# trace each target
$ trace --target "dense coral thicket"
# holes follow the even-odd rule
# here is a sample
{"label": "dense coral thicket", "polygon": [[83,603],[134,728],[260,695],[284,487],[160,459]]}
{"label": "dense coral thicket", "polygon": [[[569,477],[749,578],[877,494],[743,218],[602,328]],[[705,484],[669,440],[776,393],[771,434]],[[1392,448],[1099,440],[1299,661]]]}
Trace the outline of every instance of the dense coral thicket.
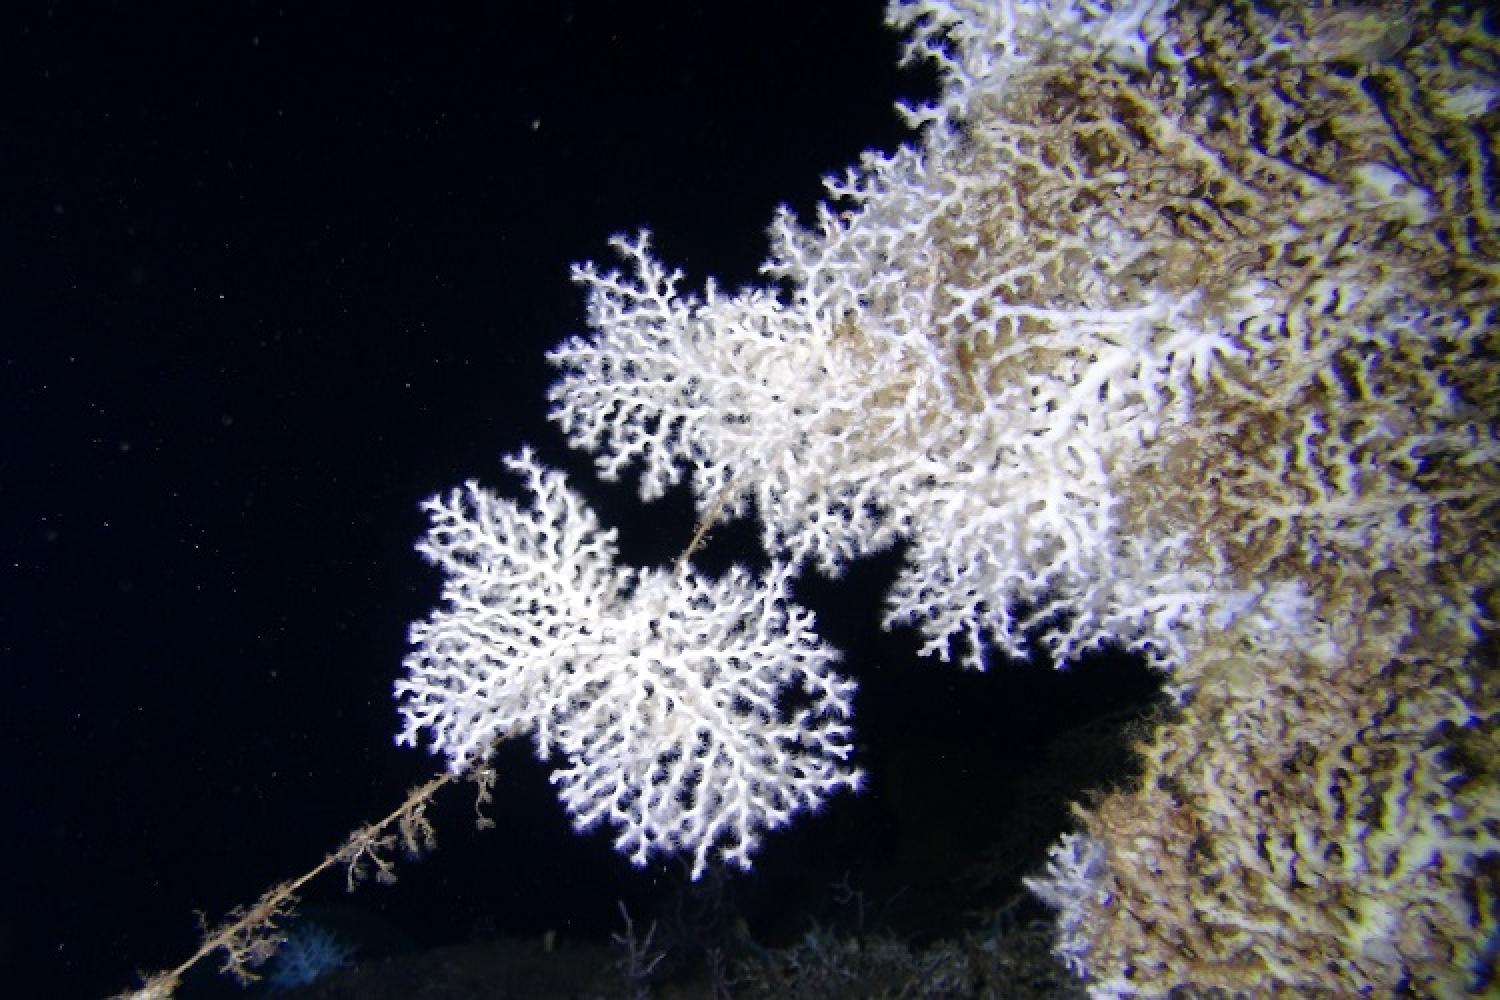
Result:
{"label": "dense coral thicket", "polygon": [[893,5],[891,19],[947,76],[941,101],[910,114],[924,129],[920,146],[866,159],[828,187],[836,200],[807,228],[783,213],[772,226],[771,289],[686,296],[641,241],[622,241],[627,274],[582,268],[594,331],[557,349],[553,418],[612,475],[636,466],[647,498],[686,477],[708,518],[755,509],[774,555],[830,570],[898,538],[907,541],[906,568],[889,596],[888,620],[921,628],[930,652],[978,666],[987,647],[1015,654],[1038,639],[1062,662],[1106,641],[1137,649],[1166,671],[1181,712],[1147,744],[1144,786],[1080,811],[1085,835],[1056,857],[1052,898],[1064,902],[1062,952],[1101,994],[1156,993],[1183,984],[1236,990],[1449,992],[1482,982],[1497,914],[1484,865],[1497,851],[1495,624],[1500,238],[1494,137],[1500,129],[1500,43],[1481,13],[1459,5],[926,0]]}
{"label": "dense coral thicket", "polygon": [[[958,85],[943,106],[974,144],[1028,149],[1026,165],[992,170],[998,195],[1040,245],[1075,246],[1070,264],[1024,294],[1065,300],[1096,280],[1130,303],[1169,294],[1189,319],[1228,336],[1203,378],[1161,408],[1161,426],[1116,463],[1111,481],[1125,537],[1183,537],[1182,564],[1213,573],[1221,615],[1192,639],[1170,678],[1183,710],[1146,745],[1143,787],[1079,811],[1095,851],[1083,864],[1077,841],[1060,850],[1048,890],[1064,905],[1062,953],[1105,995],[1197,988],[1445,995],[1494,983],[1496,905],[1491,867],[1500,841],[1494,629],[1497,568],[1500,250],[1494,141],[1500,121],[1500,43],[1479,14],[1459,8],[1142,5],[1070,29],[1057,8],[987,7],[988,28],[975,33],[978,11],[918,3],[903,10],[970,79],[1009,57],[1010,73],[982,103]],[[963,370],[985,370],[988,390],[1004,389],[988,331],[958,330]],[[1257,586],[1292,599],[1229,614]],[[1110,234],[1109,252],[1078,248],[1080,234]],[[1052,27],[1028,35],[1028,15]]]}

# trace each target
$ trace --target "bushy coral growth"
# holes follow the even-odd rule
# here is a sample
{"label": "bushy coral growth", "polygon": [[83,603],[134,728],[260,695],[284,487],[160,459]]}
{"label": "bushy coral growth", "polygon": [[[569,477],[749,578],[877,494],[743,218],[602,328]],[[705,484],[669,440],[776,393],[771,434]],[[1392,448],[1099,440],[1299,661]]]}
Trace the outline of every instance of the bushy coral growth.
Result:
{"label": "bushy coral growth", "polygon": [[815,807],[835,790],[856,787],[861,775],[849,765],[849,717],[854,686],[831,669],[836,654],[817,639],[811,613],[790,602],[785,569],[757,581],[739,569],[713,581],[686,570],[636,570],[617,566],[615,540],[560,473],[543,468],[525,451],[507,461],[532,496],[526,505],[503,499],[473,484],[426,503],[434,523],[420,550],[445,572],[444,606],[413,627],[406,677],[396,686],[404,727],[397,741],[415,745],[424,729],[457,772],[488,756],[499,738],[530,736],[540,757],[564,761],[552,777],[565,807],[581,829],[607,823],[619,829],[616,846],[641,865],[655,852],[692,854],[696,879],[712,855],[746,867],[762,831],[784,825],[798,809]]}
{"label": "bushy coral growth", "polygon": [[[1459,8],[1217,6],[915,3],[896,13],[953,75],[935,126],[961,127],[971,148],[1007,151],[989,181],[1040,244],[1071,246],[1074,288],[1106,283],[1128,302],[1175,299],[1183,317],[1225,338],[1190,390],[1158,405],[1159,424],[1111,469],[1119,530],[1129,538],[1182,538],[1181,567],[1213,575],[1212,627],[1190,636],[1170,678],[1184,711],[1147,744],[1143,786],[1079,814],[1107,858],[1095,891],[1063,897],[1063,954],[1089,973],[1100,995],[1164,992],[1176,986],[1357,995],[1401,989],[1441,996],[1490,982],[1496,899],[1480,863],[1500,852],[1493,638],[1500,481],[1496,424],[1500,233],[1492,143],[1500,121],[1500,44],[1479,15]],[[1000,309],[1014,309],[1014,286],[1003,286]]]}
{"label": "bushy coral growth", "polygon": [[[689,295],[641,237],[615,240],[625,271],[580,266],[592,331],[556,348],[551,416],[609,477],[637,470],[646,500],[687,479],[707,521],[754,511],[774,563],[767,581],[617,570],[612,540],[555,475],[515,459],[537,500],[526,509],[474,489],[430,505],[437,523],[425,551],[449,573],[448,607],[418,627],[402,694],[408,742],[424,729],[460,769],[500,735],[525,732],[569,762],[556,776],[579,823],[614,822],[637,861],[657,850],[692,850],[699,871],[712,845],[743,864],[758,832],[856,779],[846,766],[848,690],[784,588],[803,565],[834,573],[856,557],[903,539],[906,564],[888,599],[887,623],[916,625],[930,653],[978,667],[989,649],[1018,656],[1038,640],[1062,663],[1106,642],[1137,650],[1165,672],[1179,711],[1144,747],[1144,782],[1078,812],[1083,832],[1060,848],[1038,890],[1061,908],[1060,955],[1103,996],[1191,990],[1311,995],[1450,994],[1493,981],[1500,786],[1493,634],[1500,567],[1500,180],[1500,45],[1492,25],[1460,5],[1345,5],[1146,0],[909,0],[890,9],[913,57],[937,61],[947,82],[937,104],[908,110],[921,145],[865,159],[827,187],[833,200],[808,226],[781,212],[773,224],[768,288]],[[808,710],[781,715],[777,693],[801,688]]]}
{"label": "bushy coral growth", "polygon": [[930,129],[927,149],[873,157],[830,189],[852,207],[821,210],[817,230],[803,231],[783,212],[773,227],[773,256],[765,268],[792,289],[787,300],[757,288],[728,297],[711,285],[701,298],[679,292],[680,276],[651,258],[645,238],[614,241],[630,268],[625,274],[583,265],[574,274],[588,289],[592,336],[571,339],[551,355],[564,374],[553,387],[553,417],[609,478],[636,464],[646,500],[689,476],[705,517],[737,516],[752,502],[770,551],[797,565],[808,559],[826,572],[901,538],[912,542],[908,564],[889,597],[889,622],[914,622],[929,638],[925,651],[978,667],[988,645],[1019,656],[1028,640],[1040,637],[1063,660],[1109,640],[1140,649],[1164,665],[1181,654],[1179,631],[1199,625],[1216,580],[1184,569],[1182,534],[1122,533],[1113,479],[1175,409],[1185,408],[1216,354],[1234,347],[1189,298],[1119,295],[1082,267],[1118,253],[1119,246],[1044,235],[990,178],[1030,154],[1024,149],[989,150],[982,160],[956,123]]}
{"label": "bushy coral growth", "polygon": [[924,127],[920,147],[867,158],[828,188],[835,199],[808,228],[778,216],[767,271],[780,288],[687,296],[641,241],[621,241],[625,274],[582,268],[594,331],[557,349],[553,418],[612,475],[637,466],[648,499],[686,477],[708,518],[754,509],[778,558],[830,570],[898,538],[908,541],[906,568],[889,597],[888,621],[918,626],[930,652],[978,666],[986,646],[1014,654],[1037,638],[1061,661],[1104,642],[1124,643],[1166,670],[1182,714],[1148,745],[1144,787],[1081,813],[1091,843],[1101,844],[1100,891],[1069,896],[1067,954],[1101,994],[1158,993],[1176,986],[1359,994],[1401,988],[1439,994],[1473,985],[1497,915],[1481,863],[1498,852],[1493,638],[1499,512],[1500,230],[1493,138],[1500,130],[1500,44],[1482,16],[1459,5],[1311,5],[999,0],[914,0],[891,8],[916,57],[938,61],[948,81],[940,101],[908,114]]}

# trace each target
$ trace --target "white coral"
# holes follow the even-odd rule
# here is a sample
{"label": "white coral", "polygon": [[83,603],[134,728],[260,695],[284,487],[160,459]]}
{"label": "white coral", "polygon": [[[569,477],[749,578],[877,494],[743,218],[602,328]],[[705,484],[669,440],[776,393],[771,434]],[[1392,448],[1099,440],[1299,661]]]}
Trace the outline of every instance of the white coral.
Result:
{"label": "white coral", "polygon": [[[701,299],[678,292],[679,277],[652,258],[646,238],[613,241],[630,266],[625,274],[582,265],[574,274],[588,289],[592,337],[573,337],[550,354],[564,374],[551,389],[552,415],[574,444],[593,453],[605,478],[639,467],[643,499],[654,499],[689,473],[703,515],[731,516],[753,506],[763,525],[766,548],[779,559],[836,573],[851,560],[905,538],[911,541],[906,568],[888,598],[887,622],[916,624],[929,639],[923,651],[978,667],[988,646],[1019,657],[1029,638],[1039,635],[1061,662],[1113,637],[1170,664],[1174,628],[1195,623],[1207,601],[1208,579],[1175,573],[1177,540],[1119,538],[1110,463],[1156,432],[1169,405],[1185,410],[1192,386],[1229,342],[1192,322],[1189,301],[1048,308],[990,306],[982,325],[984,366],[1022,365],[1012,385],[986,393],[962,384],[949,347],[930,335],[965,309],[962,287],[911,284],[908,269],[919,267],[927,236],[905,220],[943,213],[941,188],[901,172],[921,169],[909,153],[867,163],[866,181],[878,190],[844,191],[863,208],[839,218],[824,210],[816,234],[799,230],[784,216],[777,221],[771,272],[791,285],[790,303],[763,289],[725,297],[711,283]],[[1049,359],[1052,371],[1024,363],[1028,356]]]}
{"label": "white coral", "polygon": [[1027,877],[1022,880],[1026,887],[1048,905],[1058,911],[1058,934],[1053,953],[1075,976],[1089,976],[1089,941],[1083,925],[1089,908],[1109,904],[1107,847],[1101,842],[1084,834],[1068,833],[1049,849],[1045,877]]}
{"label": "white coral", "polygon": [[837,655],[814,634],[812,614],[788,600],[789,570],[782,565],[760,581],[738,569],[715,581],[686,570],[635,570],[617,566],[615,540],[559,472],[545,469],[525,450],[506,463],[524,479],[533,499],[528,506],[500,498],[473,483],[426,503],[434,523],[419,550],[446,573],[443,606],[413,627],[406,676],[396,688],[404,725],[397,741],[414,746],[424,730],[457,772],[488,755],[499,738],[528,735],[542,758],[561,757],[553,777],[562,801],[580,830],[607,823],[621,830],[615,845],[641,865],[654,853],[688,852],[699,877],[712,854],[747,868],[761,831],[785,825],[798,809],[813,809],[839,788],[856,788],[862,775],[849,764],[853,684],[830,669]]}
{"label": "white coral", "polygon": [[588,289],[590,336],[571,338],[549,356],[562,374],[551,390],[551,416],[608,478],[636,467],[646,500],[688,477],[705,518],[756,512],[772,556],[835,574],[852,559],[900,541],[910,542],[903,574],[887,598],[886,622],[915,625],[925,636],[924,652],[979,667],[988,648],[1018,657],[1037,639],[1062,663],[1110,640],[1141,651],[1158,667],[1180,663],[1183,631],[1198,627],[1217,599],[1211,575],[1182,571],[1182,537],[1121,526],[1119,485],[1162,430],[1189,419],[1195,395],[1227,357],[1243,353],[1229,332],[1256,300],[1253,286],[1226,290],[1212,316],[1197,296],[1124,289],[1115,272],[1129,260],[1150,260],[1150,247],[1101,216],[1089,232],[1052,232],[1034,226],[1021,189],[1041,176],[1071,197],[1106,198],[1124,179],[1119,170],[1088,173],[1040,148],[1034,130],[975,112],[1030,97],[1007,89],[1012,74],[1048,48],[1099,49],[1129,63],[1161,29],[1161,3],[978,3],[956,0],[893,6],[890,18],[912,36],[912,53],[939,60],[949,80],[942,105],[910,115],[926,125],[921,148],[871,155],[827,187],[838,208],[823,206],[806,228],[784,211],[773,221],[767,273],[779,285],[726,295],[710,283],[701,297],[680,291],[680,276],[654,259],[645,236],[612,241],[627,263],[622,272],[581,265],[574,277]]}

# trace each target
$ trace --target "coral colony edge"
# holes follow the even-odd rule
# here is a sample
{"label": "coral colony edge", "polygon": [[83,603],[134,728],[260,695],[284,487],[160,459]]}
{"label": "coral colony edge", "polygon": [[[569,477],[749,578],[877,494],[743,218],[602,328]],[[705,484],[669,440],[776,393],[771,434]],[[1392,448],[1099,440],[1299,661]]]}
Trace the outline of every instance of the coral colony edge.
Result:
{"label": "coral colony edge", "polygon": [[[551,417],[607,478],[637,474],[645,502],[686,480],[705,524],[751,514],[759,521],[770,570],[706,579],[685,558],[669,569],[628,568],[583,498],[520,443],[506,463],[522,489],[514,500],[473,483],[428,502],[433,525],[420,550],[444,575],[443,604],[415,627],[397,694],[401,744],[430,746],[457,776],[480,774],[497,739],[524,737],[550,762],[561,801],[579,828],[607,826],[634,862],[680,853],[698,875],[716,861],[749,868],[763,836],[862,780],[852,758],[852,689],[789,582],[904,542],[905,564],[886,598],[885,622],[916,627],[935,658],[978,669],[1040,643],[1060,665],[1106,643],[1137,651],[1159,670],[1176,709],[1142,745],[1143,779],[1082,808],[1031,889],[1057,910],[1056,956],[1097,995],[1455,995],[1494,987],[1500,868],[1500,705],[1494,641],[1500,549],[1500,204],[1500,39],[1477,5],[915,0],[888,9],[913,58],[936,62],[944,75],[939,101],[907,110],[921,141],[832,178],[816,220],[774,219],[765,288],[689,292],[642,235],[614,240],[622,268],[577,267],[592,330],[555,348]],[[380,831],[367,827],[340,855],[375,858]],[[399,826],[420,838],[422,805],[407,803]],[[137,995],[169,995],[170,972]]]}

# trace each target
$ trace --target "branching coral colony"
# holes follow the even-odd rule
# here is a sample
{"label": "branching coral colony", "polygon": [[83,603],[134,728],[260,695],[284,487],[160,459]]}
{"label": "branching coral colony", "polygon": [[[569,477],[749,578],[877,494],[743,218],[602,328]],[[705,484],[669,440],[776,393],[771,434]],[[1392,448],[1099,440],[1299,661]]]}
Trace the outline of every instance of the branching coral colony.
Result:
{"label": "branching coral colony", "polygon": [[[907,565],[888,597],[887,621],[918,627],[930,653],[972,667],[1038,639],[1062,662],[1107,641],[1135,649],[1161,670],[1181,710],[1144,745],[1144,781],[1083,809],[1033,889],[1059,908],[1058,955],[1102,996],[1224,990],[1231,994],[1450,995],[1494,985],[1500,845],[1495,648],[1500,490],[1500,217],[1495,139],[1500,123],[1500,41],[1481,13],[1461,6],[925,0],[894,4],[888,17],[946,76],[942,99],[907,113],[922,129],[919,147],[866,158],[828,187],[833,201],[809,228],[780,215],[766,272],[780,288],[687,296],[641,238],[616,241],[625,272],[579,267],[593,332],[557,348],[552,416],[607,477],[638,470],[645,500],[687,478],[706,521],[753,512],[775,565],[764,579],[618,568],[612,540],[566,483],[524,452],[510,461],[533,495],[524,506],[474,487],[430,504],[436,523],[423,549],[447,574],[446,605],[418,627],[398,692],[405,743],[427,735],[459,774],[484,761],[495,737],[524,735],[562,762],[555,779],[578,825],[611,824],[634,859],[674,851],[748,864],[758,835],[860,778],[848,763],[850,690],[785,586],[806,565],[829,571],[902,538]],[[792,688],[804,692],[795,715],[779,708]]]}

